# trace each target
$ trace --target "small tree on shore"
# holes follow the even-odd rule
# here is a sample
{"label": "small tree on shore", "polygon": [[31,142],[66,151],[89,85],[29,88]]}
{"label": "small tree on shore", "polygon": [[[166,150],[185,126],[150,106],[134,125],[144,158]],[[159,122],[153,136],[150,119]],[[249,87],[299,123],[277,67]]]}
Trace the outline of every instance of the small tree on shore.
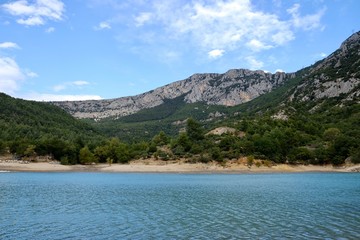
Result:
{"label": "small tree on shore", "polygon": [[254,163],[254,156],[250,155],[252,156],[248,156],[247,159],[247,165],[249,169],[251,168]]}
{"label": "small tree on shore", "polygon": [[82,148],[79,153],[79,160],[81,164],[90,164],[96,161],[94,155],[89,149],[86,145],[85,147]]}
{"label": "small tree on shore", "polygon": [[28,145],[28,146],[24,152],[24,156],[29,160],[30,160],[30,161],[35,159],[36,155],[37,155],[35,151],[36,146],[34,145]]}

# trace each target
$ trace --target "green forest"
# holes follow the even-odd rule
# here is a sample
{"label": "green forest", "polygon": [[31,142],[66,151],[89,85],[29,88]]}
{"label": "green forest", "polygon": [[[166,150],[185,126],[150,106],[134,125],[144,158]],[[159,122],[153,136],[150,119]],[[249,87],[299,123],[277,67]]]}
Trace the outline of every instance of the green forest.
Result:
{"label": "green forest", "polygon": [[[287,163],[292,164],[325,164],[342,165],[347,159],[360,164],[360,105],[355,102],[341,107],[336,107],[332,101],[325,101],[315,114],[305,110],[310,106],[298,106],[296,110],[288,108],[286,113],[289,117],[284,120],[274,118],[271,111],[261,114],[249,114],[241,115],[206,124],[193,118],[188,118],[184,124],[184,128],[181,132],[169,133],[165,128],[149,138],[149,135],[138,136],[138,140],[124,140],[89,123],[74,118],[59,108],[49,104],[15,99],[1,93],[0,128],[0,148],[1,154],[13,154],[17,159],[36,160],[38,156],[48,156],[65,164],[126,163],[134,159],[146,159],[151,157],[165,161],[184,158],[189,162],[205,162],[216,161],[221,163],[242,157],[261,160],[263,164]],[[207,134],[212,129],[225,126],[233,128],[235,131],[221,135]]]}

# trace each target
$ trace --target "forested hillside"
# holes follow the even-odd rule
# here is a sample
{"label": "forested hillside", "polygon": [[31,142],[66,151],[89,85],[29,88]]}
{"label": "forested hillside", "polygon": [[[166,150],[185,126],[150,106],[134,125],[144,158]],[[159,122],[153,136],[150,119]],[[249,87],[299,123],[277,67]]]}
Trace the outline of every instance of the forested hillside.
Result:
{"label": "forested hillside", "polygon": [[[344,163],[346,159],[356,162],[360,161],[360,61],[360,32],[349,37],[334,53],[313,65],[296,72],[291,79],[269,93],[260,96],[249,102],[232,107],[217,106],[201,103],[185,104],[180,97],[153,108],[143,110],[135,114],[114,120],[107,120],[98,122],[94,124],[110,136],[119,137],[127,141],[136,141],[140,139],[151,139],[158,131],[163,131],[173,138],[170,145],[170,156],[194,156],[203,159],[230,159],[242,156],[251,156],[276,162],[309,163],[320,164],[331,163],[336,165]],[[178,134],[179,130],[185,129],[189,117],[193,118],[198,121],[199,127],[204,134],[214,128],[227,126],[235,129],[235,133],[218,136],[203,136],[200,141],[192,139],[185,133]],[[161,152],[157,155],[169,156]],[[176,144],[179,140],[182,144]]]}
{"label": "forested hillside", "polygon": [[0,149],[1,153],[10,152],[16,154],[20,157],[23,156],[32,157],[35,155],[50,155],[57,159],[65,158],[72,159],[76,162],[79,149],[85,146],[85,144],[94,144],[102,138],[100,134],[90,125],[76,119],[58,107],[46,103],[22,100],[13,98],[0,92]]}

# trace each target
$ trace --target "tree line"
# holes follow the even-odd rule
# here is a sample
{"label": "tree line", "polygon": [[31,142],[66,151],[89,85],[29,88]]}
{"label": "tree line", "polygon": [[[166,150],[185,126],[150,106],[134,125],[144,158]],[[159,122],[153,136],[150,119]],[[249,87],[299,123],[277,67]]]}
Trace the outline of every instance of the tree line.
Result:
{"label": "tree line", "polygon": [[126,163],[133,159],[141,159],[154,158],[166,161],[184,158],[191,162],[206,162],[215,161],[222,163],[228,160],[244,157],[269,161],[276,163],[303,164],[326,164],[341,165],[348,159],[355,163],[360,163],[360,143],[356,135],[352,136],[343,132],[339,128],[333,127],[324,128],[316,122],[298,118],[286,120],[279,120],[265,117],[254,119],[244,119],[232,125],[237,131],[220,135],[208,134],[199,122],[191,118],[187,120],[186,130],[173,137],[161,131],[150,140],[130,143],[123,142],[117,138],[101,138],[84,140],[81,136],[70,140],[55,138],[44,138],[34,141],[23,139],[11,141],[0,141],[0,151],[3,153],[7,151],[21,158],[34,159],[38,156],[48,155],[55,159],[60,160],[62,164]]}
{"label": "tree line", "polygon": [[[288,107],[288,120],[273,119],[274,110],[264,114],[256,113],[249,115],[241,115],[226,119],[217,123],[200,122],[190,118],[184,126],[185,130],[174,134],[162,125],[158,124],[160,129],[156,135],[152,137],[138,135],[135,141],[125,141],[109,133],[105,136],[101,129],[74,118],[62,110],[49,104],[15,99],[0,93],[0,154],[12,154],[18,158],[36,159],[40,156],[47,156],[64,164],[125,163],[133,159],[155,158],[165,160],[184,158],[192,162],[205,162],[214,161],[223,162],[230,159],[245,157],[278,163],[303,164],[327,164],[342,165],[347,159],[355,163],[360,163],[360,105],[354,101],[340,107],[336,99],[324,101],[315,113],[309,113],[314,106],[308,106],[302,103]],[[236,132],[221,135],[207,134],[210,129],[222,126],[232,127]]]}

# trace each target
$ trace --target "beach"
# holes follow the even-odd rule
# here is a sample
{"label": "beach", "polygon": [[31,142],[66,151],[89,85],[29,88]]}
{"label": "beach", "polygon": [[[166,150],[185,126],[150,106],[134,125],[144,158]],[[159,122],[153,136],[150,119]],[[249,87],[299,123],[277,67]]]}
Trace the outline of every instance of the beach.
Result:
{"label": "beach", "polygon": [[330,165],[321,166],[315,165],[300,165],[278,164],[270,167],[266,166],[262,166],[258,167],[254,165],[250,167],[241,162],[235,161],[228,161],[224,164],[220,164],[215,162],[205,163],[189,163],[183,160],[171,161],[164,161],[149,159],[151,160],[136,160],[132,161],[127,164],[106,164],[80,165],[62,165],[58,162],[54,161],[48,162],[36,162],[10,161],[0,161],[0,171],[31,172],[102,172],[135,173],[280,173],[303,172],[360,172],[360,164],[356,165],[349,165],[337,167]]}

